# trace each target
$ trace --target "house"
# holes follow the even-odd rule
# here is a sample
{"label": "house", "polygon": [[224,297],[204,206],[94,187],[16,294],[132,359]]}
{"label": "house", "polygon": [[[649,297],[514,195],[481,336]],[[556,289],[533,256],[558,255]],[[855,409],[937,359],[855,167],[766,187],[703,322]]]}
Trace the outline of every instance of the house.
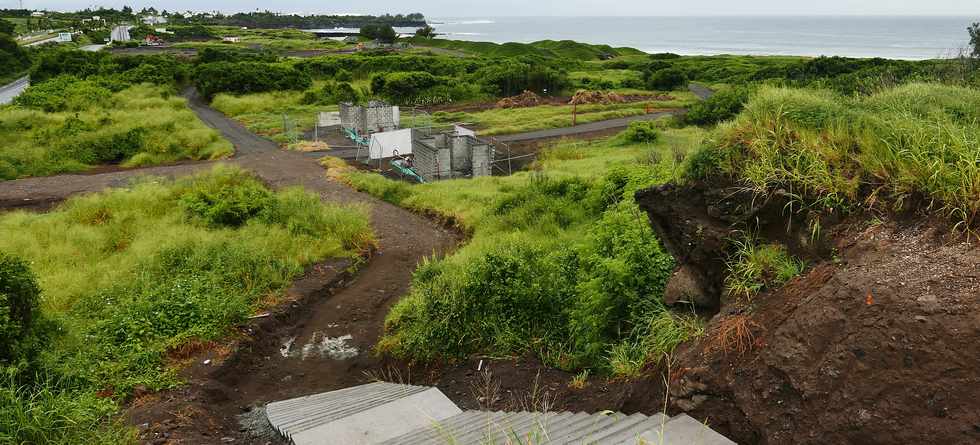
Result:
{"label": "house", "polygon": [[40,11],[35,11],[31,13],[31,17],[35,17],[36,18],[45,16],[45,13]]}
{"label": "house", "polygon": [[143,24],[150,25],[158,25],[167,23],[167,18],[160,16],[146,16],[141,19]]}
{"label": "house", "polygon": [[145,44],[148,46],[159,46],[163,44],[163,40],[157,36],[153,35],[150,34],[145,37]]}

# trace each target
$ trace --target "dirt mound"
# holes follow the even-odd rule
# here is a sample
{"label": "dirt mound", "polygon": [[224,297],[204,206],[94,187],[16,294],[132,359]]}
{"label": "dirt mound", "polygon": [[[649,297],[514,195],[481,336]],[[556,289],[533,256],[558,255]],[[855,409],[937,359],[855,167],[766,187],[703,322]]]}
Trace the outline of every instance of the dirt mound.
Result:
{"label": "dirt mound", "polygon": [[519,95],[510,97],[504,98],[497,102],[497,108],[514,108],[531,107],[539,105],[543,102],[541,97],[532,91],[526,90]]}
{"label": "dirt mound", "polygon": [[[914,223],[868,222],[869,218],[857,217],[834,225],[823,225],[830,254],[811,244],[808,272],[779,289],[756,296],[751,310],[723,301],[721,310],[708,325],[708,335],[700,342],[683,346],[676,352],[669,389],[671,409],[707,419],[711,426],[739,443],[798,444],[853,443],[868,444],[915,443],[980,444],[980,341],[980,250],[975,242],[952,239],[942,224],[917,218]],[[701,287],[717,293],[724,254],[717,248],[734,227],[755,227],[762,238],[777,239],[806,257],[808,247],[784,215],[780,222],[778,197],[763,203],[747,201],[728,189],[699,186],[682,189],[664,187],[637,194],[670,251],[675,252],[683,265],[701,275]],[[641,402],[638,410],[651,409]]]}
{"label": "dirt mound", "polygon": [[620,95],[614,92],[590,91],[584,90],[576,92],[569,102],[570,105],[581,104],[604,104],[623,103],[627,102],[627,99]]}

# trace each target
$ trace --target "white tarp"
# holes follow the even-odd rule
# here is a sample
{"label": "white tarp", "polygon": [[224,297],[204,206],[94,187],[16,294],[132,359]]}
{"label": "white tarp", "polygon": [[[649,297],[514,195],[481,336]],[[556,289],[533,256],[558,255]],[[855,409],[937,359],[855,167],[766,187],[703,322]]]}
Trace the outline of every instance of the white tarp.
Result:
{"label": "white tarp", "polygon": [[370,159],[380,159],[392,157],[395,151],[400,155],[412,154],[412,129],[402,129],[393,131],[371,134],[369,149],[369,155]]}
{"label": "white tarp", "polygon": [[476,132],[468,128],[458,125],[454,125],[454,131],[457,135],[462,136],[476,136]]}

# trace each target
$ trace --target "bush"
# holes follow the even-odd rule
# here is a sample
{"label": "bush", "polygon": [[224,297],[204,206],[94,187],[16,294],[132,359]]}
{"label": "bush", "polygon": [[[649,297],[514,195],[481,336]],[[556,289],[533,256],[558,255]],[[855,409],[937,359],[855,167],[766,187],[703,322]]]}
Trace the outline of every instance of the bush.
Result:
{"label": "bush", "polygon": [[698,125],[709,125],[734,118],[742,109],[749,98],[751,93],[751,89],[747,87],[733,87],[720,90],[707,99],[696,103],[690,107],[684,118],[688,123]]}
{"label": "bush", "polygon": [[198,89],[204,96],[209,97],[221,92],[237,93],[241,94],[279,90],[305,90],[311,86],[312,80],[308,74],[297,70],[290,65],[255,62],[216,62],[203,64],[195,68],[193,78]]}
{"label": "bush", "polygon": [[311,105],[334,105],[346,102],[357,103],[360,99],[360,95],[353,87],[350,83],[344,82],[337,83],[329,82],[318,89],[305,92],[300,103]]}
{"label": "bush", "polygon": [[366,24],[360,28],[360,35],[368,39],[377,40],[387,43],[391,43],[395,41],[397,37],[397,34],[391,25],[385,24]]}
{"label": "bush", "polygon": [[81,79],[98,74],[104,69],[106,64],[110,64],[110,56],[105,52],[92,52],[68,50],[44,51],[35,62],[30,74],[32,82],[41,82],[60,75],[71,75]]}
{"label": "bush", "polygon": [[647,84],[649,88],[655,90],[668,91],[676,89],[685,85],[687,81],[687,77],[683,71],[677,68],[666,68],[654,72],[650,74]]}
{"label": "bush", "polygon": [[273,194],[256,179],[243,171],[235,169],[216,169],[212,174],[198,177],[187,190],[180,192],[180,203],[186,212],[205,221],[208,225],[218,227],[238,227],[243,225],[250,219],[269,209],[273,203]]}
{"label": "bush", "polygon": [[396,102],[405,102],[410,99],[418,96],[428,89],[438,86],[449,84],[449,79],[437,77],[426,72],[395,72],[397,73],[382,74],[376,75],[372,78],[371,87],[373,93],[387,98]]}
{"label": "bush", "polygon": [[92,81],[83,81],[71,76],[63,75],[43,82],[33,84],[14,100],[16,104],[26,107],[38,109],[48,112],[69,111],[82,111],[94,107],[106,106],[113,92]]}
{"label": "bush", "polygon": [[517,95],[526,90],[541,94],[559,94],[571,85],[566,72],[551,68],[540,63],[527,63],[515,60],[511,60],[483,67],[471,76],[474,83],[481,85],[486,93],[497,97]]}
{"label": "bush", "polygon": [[40,288],[36,278],[25,261],[0,251],[0,365],[16,364],[22,360],[32,359],[38,345],[36,329],[39,317]]}
{"label": "bush", "polygon": [[653,143],[657,141],[659,137],[659,130],[655,121],[635,121],[630,123],[626,130],[625,129],[621,136],[625,143]]}
{"label": "bush", "polygon": [[63,144],[62,150],[70,158],[88,164],[119,163],[131,157],[142,150],[145,142],[146,129],[138,127],[131,129],[107,134],[99,133],[85,133],[69,139]]}

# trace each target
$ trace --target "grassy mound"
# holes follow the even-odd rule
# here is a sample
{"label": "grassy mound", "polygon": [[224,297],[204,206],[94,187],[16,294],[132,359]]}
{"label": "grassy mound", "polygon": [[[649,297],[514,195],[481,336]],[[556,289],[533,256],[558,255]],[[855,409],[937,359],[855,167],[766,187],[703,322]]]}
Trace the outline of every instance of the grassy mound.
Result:
{"label": "grassy mound", "polygon": [[[0,180],[82,171],[96,165],[114,163],[127,167],[145,166],[187,159],[214,159],[230,155],[234,148],[214,130],[207,127],[187,108],[185,99],[173,95],[169,87],[144,84],[127,88],[115,93],[97,86],[82,89],[57,102],[57,112],[46,112],[36,108],[0,107],[0,138],[6,142],[0,146]],[[29,89],[25,94],[25,99],[37,97],[37,100],[59,99],[54,91],[35,94]],[[86,81],[68,81],[69,89]],[[56,80],[40,84],[39,89]]]}
{"label": "grassy mound", "polygon": [[[49,342],[37,359],[37,370],[46,378],[39,381],[24,375],[0,383],[0,441],[10,439],[17,443],[67,443],[96,434],[117,435],[118,431],[100,431],[101,422],[115,410],[113,399],[124,397],[137,385],[152,390],[178,385],[176,374],[166,363],[167,352],[189,342],[206,342],[228,334],[229,328],[252,314],[261,305],[275,302],[282,289],[309,264],[326,258],[354,256],[374,243],[364,209],[322,204],[317,196],[296,188],[274,193],[240,169],[219,168],[210,173],[176,182],[147,181],[131,187],[72,199],[49,214],[14,212],[0,216],[0,231],[8,235],[0,239],[0,251],[14,253],[30,263],[42,290],[41,314],[53,324]],[[76,443],[103,443],[112,439],[104,437]],[[93,397],[96,391],[111,398]]]}
{"label": "grassy mound", "polygon": [[698,155],[699,162],[693,163],[695,176],[719,172],[742,179],[760,192],[784,189],[804,203],[840,210],[862,205],[898,210],[914,204],[948,216],[959,222],[976,225],[980,205],[980,91],[968,88],[930,84],[909,84],[865,97],[848,98],[824,91],[775,88],[763,88],[746,106],[736,120],[720,127],[714,144]]}

